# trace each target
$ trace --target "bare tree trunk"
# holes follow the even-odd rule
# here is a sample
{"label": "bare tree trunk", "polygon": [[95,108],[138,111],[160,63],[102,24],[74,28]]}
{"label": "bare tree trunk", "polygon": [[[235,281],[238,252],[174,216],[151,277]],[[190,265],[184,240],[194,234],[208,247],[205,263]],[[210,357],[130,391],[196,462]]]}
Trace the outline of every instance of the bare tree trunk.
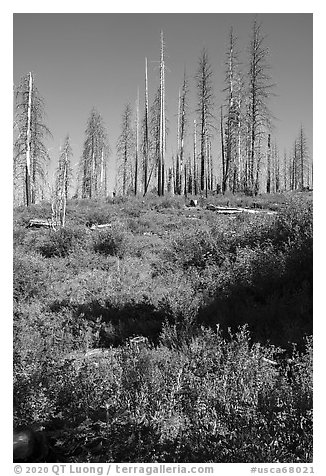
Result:
{"label": "bare tree trunk", "polygon": [[271,136],[272,135],[268,134],[267,154],[267,175],[266,192],[269,193],[271,192]]}
{"label": "bare tree trunk", "polygon": [[177,125],[177,155],[176,170],[177,178],[176,176],[177,190],[177,194],[181,195],[182,183],[182,171],[180,165],[180,153],[181,155],[180,146],[180,117],[181,99],[180,90],[179,88],[178,104]]}
{"label": "bare tree trunk", "polygon": [[125,144],[124,157],[123,175],[123,196],[127,195],[126,194],[126,190],[127,174],[127,163],[128,157],[127,148],[127,144]]}
{"label": "bare tree trunk", "polygon": [[[186,73],[184,71],[184,76],[182,90],[182,96],[179,95],[179,130],[180,128],[179,136],[180,158],[180,175],[182,175],[183,166],[184,160],[184,146],[186,127],[186,120],[187,122],[186,114],[187,102],[188,86],[186,77]],[[191,177],[191,172],[188,176]],[[190,166],[189,173],[191,168]]]}
{"label": "bare tree trunk", "polygon": [[148,103],[148,83],[147,62],[147,58],[145,58],[145,128],[144,135],[145,133],[144,148],[144,156],[145,154],[144,161],[144,196],[146,195],[148,187],[148,166],[149,144],[149,121],[148,114],[149,116]]}
{"label": "bare tree trunk", "polygon": [[[62,209],[61,222],[61,226],[63,227],[65,226],[66,208],[66,194],[64,189],[62,192]],[[64,171],[63,182],[63,186],[64,188],[67,180],[67,158],[66,158]]]}
{"label": "bare tree trunk", "polygon": [[209,146],[208,139],[206,136],[205,156],[206,154],[206,166],[205,183],[206,193],[206,197],[208,196],[208,192],[210,184],[210,163],[209,150]]}
{"label": "bare tree trunk", "polygon": [[286,192],[287,188],[287,154],[285,150],[284,152],[284,159],[283,166],[284,168],[283,173],[284,189]]}
{"label": "bare tree trunk", "polygon": [[278,150],[276,142],[275,141],[274,148],[274,167],[275,185],[275,191],[277,194],[280,190],[280,170],[279,157]]}
{"label": "bare tree trunk", "polygon": [[257,157],[256,162],[256,174],[254,175],[255,179],[253,185],[253,189],[252,191],[255,196],[257,196],[259,192],[259,187],[260,185],[259,180],[260,174],[261,158],[262,160],[261,151],[261,139],[259,138],[257,155],[255,156]]}
{"label": "bare tree trunk", "polygon": [[205,151],[205,132],[204,119],[202,116],[201,133],[201,164],[200,183],[200,188],[202,192],[205,188]]}
{"label": "bare tree trunk", "polygon": [[303,129],[301,125],[300,134],[300,183],[300,187],[302,191],[304,188],[304,146]]}
{"label": "bare tree trunk", "polygon": [[238,163],[237,170],[236,185],[237,191],[241,190],[242,177],[243,173],[243,169],[241,153],[241,120],[239,116],[237,133],[238,137]]}
{"label": "bare tree trunk", "polygon": [[213,190],[213,162],[212,151],[211,142],[209,142],[209,152],[210,170],[210,190]]}
{"label": "bare tree trunk", "polygon": [[160,69],[160,148],[158,168],[158,196],[164,195],[164,179],[165,147],[165,143],[166,139],[165,134],[166,134],[165,125],[165,76],[164,53],[164,42],[163,31],[161,31],[161,46]]}
{"label": "bare tree trunk", "polygon": [[134,185],[134,189],[135,197],[137,194],[138,174],[138,166],[139,146],[139,88],[137,92],[136,109],[136,138],[135,149],[135,175],[134,180],[135,178]]}
{"label": "bare tree trunk", "polygon": [[194,188],[194,192],[196,196],[198,192],[197,173],[197,143],[196,139],[197,135],[197,124],[195,119],[194,122],[194,135],[193,144],[194,148],[193,157],[193,172]]}
{"label": "bare tree trunk", "polygon": [[173,193],[176,194],[177,194],[177,190],[176,173],[176,168],[174,156],[172,156],[172,169],[173,185]]}
{"label": "bare tree trunk", "polygon": [[31,117],[32,101],[32,97],[33,81],[32,74],[30,71],[29,76],[29,87],[28,104],[27,123],[26,146],[26,177],[25,181],[26,197],[26,203],[28,207],[31,203],[31,146]]}
{"label": "bare tree trunk", "polygon": [[225,193],[226,185],[226,171],[225,156],[224,139],[223,120],[223,106],[221,106],[221,113],[220,124],[221,144],[222,164],[222,191],[223,195]]}

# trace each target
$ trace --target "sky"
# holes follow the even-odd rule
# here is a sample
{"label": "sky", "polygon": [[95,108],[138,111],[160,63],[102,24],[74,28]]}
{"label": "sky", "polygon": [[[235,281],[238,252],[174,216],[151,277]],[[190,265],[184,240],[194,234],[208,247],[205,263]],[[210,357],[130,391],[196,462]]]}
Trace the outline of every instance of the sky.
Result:
{"label": "sky", "polygon": [[[45,101],[46,122],[54,137],[46,142],[51,157],[50,180],[56,166],[61,145],[66,135],[70,135],[74,155],[73,162],[75,167],[82,153],[86,123],[93,106],[101,113],[107,128],[111,150],[110,165],[110,189],[114,184],[116,153],[116,143],[121,130],[121,118],[124,107],[128,102],[134,107],[139,87],[141,113],[143,108],[145,56],[148,58],[149,94],[151,103],[159,84],[160,30],[164,31],[166,50],[166,93],[169,136],[167,142],[167,158],[176,152],[176,133],[178,94],[185,68],[190,84],[190,121],[195,118],[195,75],[201,50],[205,47],[214,72],[215,109],[218,127],[219,108],[223,100],[224,63],[229,31],[231,25],[238,39],[238,45],[245,70],[247,57],[246,51],[250,40],[251,27],[254,15],[249,13],[229,14],[223,13],[146,13],[61,13],[15,13],[13,17],[13,81],[16,86],[22,77],[30,71],[34,72],[36,84]],[[274,117],[274,134],[281,156],[285,149],[289,154],[302,123],[306,134],[310,151],[312,157],[313,87],[313,15],[304,13],[268,13],[258,15],[269,52],[272,82],[276,84],[269,106]],[[220,161],[220,147],[217,131],[212,153],[216,161]],[[188,140],[190,150],[191,131]]]}

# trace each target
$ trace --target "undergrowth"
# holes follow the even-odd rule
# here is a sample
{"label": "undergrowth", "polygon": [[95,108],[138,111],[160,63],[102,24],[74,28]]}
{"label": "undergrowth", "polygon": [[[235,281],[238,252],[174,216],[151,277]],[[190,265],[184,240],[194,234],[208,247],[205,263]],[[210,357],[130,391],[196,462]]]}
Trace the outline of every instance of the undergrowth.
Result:
{"label": "undergrowth", "polygon": [[[277,214],[242,214],[234,218],[219,215],[205,208],[206,201],[202,197],[198,208],[186,207],[184,197],[150,197],[97,202],[88,200],[68,202],[66,227],[60,231],[26,229],[30,218],[45,218],[50,209],[47,204],[14,211],[14,423],[18,426],[39,422],[46,428],[57,460],[73,462],[262,462],[312,462],[312,206],[310,197],[277,195],[272,197],[209,197],[208,203],[277,210]],[[143,346],[132,345],[129,339],[137,334],[147,337]],[[89,224],[111,224],[107,229],[91,231]],[[91,349],[106,349],[93,357],[87,357]]]}

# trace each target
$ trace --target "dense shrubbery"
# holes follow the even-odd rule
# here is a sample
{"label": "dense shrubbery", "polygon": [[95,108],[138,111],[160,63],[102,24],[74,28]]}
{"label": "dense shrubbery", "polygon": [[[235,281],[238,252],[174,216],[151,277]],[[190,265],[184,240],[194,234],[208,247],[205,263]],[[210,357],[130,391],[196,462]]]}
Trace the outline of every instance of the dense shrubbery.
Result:
{"label": "dense shrubbery", "polygon": [[113,229],[105,230],[97,232],[94,236],[94,243],[93,245],[95,252],[105,255],[113,256],[117,256],[122,259],[127,250],[128,244],[127,233],[123,230],[116,228]]}
{"label": "dense shrubbery", "polygon": [[182,462],[278,462],[311,461],[312,443],[311,438],[312,366],[311,341],[307,341],[305,354],[295,355],[291,374],[268,363],[265,359],[278,357],[279,349],[252,343],[248,332],[245,328],[225,341],[219,333],[203,329],[186,344],[178,341],[168,347],[162,343],[167,340],[165,334],[157,348],[139,348],[128,345],[85,358],[81,352],[55,363],[50,358],[32,373],[33,379],[22,381],[20,375],[16,382],[16,404],[33,421],[56,422],[57,429],[53,441],[57,454],[64,461]]}
{"label": "dense shrubbery", "polygon": [[[25,229],[30,218],[42,216],[49,207],[15,210],[14,247],[14,376],[15,424],[41,423],[48,429],[55,457],[63,461],[232,462],[255,461],[273,462],[312,461],[312,341],[304,336],[312,334],[312,210],[308,200],[275,196],[269,204],[265,197],[210,197],[214,203],[278,209],[278,215],[241,215],[232,219],[204,209],[184,209],[184,197],[160,198],[150,196],[145,199],[114,201],[100,204],[87,200],[69,203],[66,228],[57,231]],[[140,348],[128,344],[128,338],[138,334],[147,336],[151,342]],[[109,229],[93,232],[84,225],[88,223],[112,223]],[[107,347],[107,352],[96,357],[84,357],[89,349]],[[283,348],[291,358],[290,368],[283,366]],[[278,360],[280,365],[269,364],[264,358]]]}

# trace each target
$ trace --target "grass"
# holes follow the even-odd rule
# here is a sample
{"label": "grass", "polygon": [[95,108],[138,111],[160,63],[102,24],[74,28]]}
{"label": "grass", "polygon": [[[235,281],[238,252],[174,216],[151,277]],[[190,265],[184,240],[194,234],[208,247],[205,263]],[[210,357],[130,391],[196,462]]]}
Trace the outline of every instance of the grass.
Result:
{"label": "grass", "polygon": [[[49,459],[73,462],[165,462],[307,462],[312,460],[312,335],[312,198],[310,194],[278,195],[273,196],[215,196],[200,200],[201,208],[186,208],[184,197],[148,197],[99,202],[84,200],[68,202],[66,228],[58,231],[25,229],[30,218],[45,218],[51,210],[47,204],[14,211],[14,370],[15,426],[39,422],[47,429],[53,450]],[[277,210],[277,215],[241,215],[232,218],[205,209],[206,202],[215,204]],[[141,348],[130,347],[128,339],[135,335],[144,335],[150,340]],[[92,348],[105,348],[108,352],[94,360],[82,357]],[[85,223],[111,223],[111,229],[93,231],[88,229]],[[263,358],[278,360],[279,366],[267,365]],[[282,365],[285,355],[291,358],[291,368]]]}

